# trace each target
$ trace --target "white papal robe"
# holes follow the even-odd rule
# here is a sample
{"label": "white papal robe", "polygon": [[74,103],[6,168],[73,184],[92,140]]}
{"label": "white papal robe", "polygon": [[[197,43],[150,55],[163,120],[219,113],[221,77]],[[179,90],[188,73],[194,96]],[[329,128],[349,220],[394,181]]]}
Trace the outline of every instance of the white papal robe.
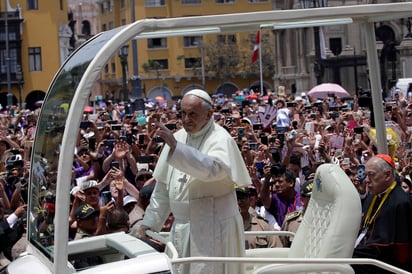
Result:
{"label": "white papal robe", "polygon": [[[224,128],[218,125],[211,119],[208,123],[199,133],[189,135],[183,128],[174,134],[178,142],[174,152],[170,151],[170,147],[165,145],[153,174],[157,181],[151,200],[144,217],[143,224],[155,231],[159,231],[171,211],[175,218],[171,233],[171,239],[181,257],[200,256],[214,257],[218,256],[235,257],[243,256],[245,244],[243,222],[239,212],[234,185],[235,183],[241,187],[251,184],[250,177],[236,142]],[[239,264],[196,263],[189,265],[179,265],[175,270],[179,273],[243,273],[243,266]]]}

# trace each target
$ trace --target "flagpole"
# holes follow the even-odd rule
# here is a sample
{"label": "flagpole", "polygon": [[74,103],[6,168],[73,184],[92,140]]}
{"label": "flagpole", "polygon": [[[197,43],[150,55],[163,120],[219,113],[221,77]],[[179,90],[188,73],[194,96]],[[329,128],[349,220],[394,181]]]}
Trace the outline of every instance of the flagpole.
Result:
{"label": "flagpole", "polygon": [[[260,39],[259,48],[259,63],[260,79],[260,94],[262,98],[264,96],[263,87],[263,78],[262,61],[262,46],[261,48],[262,42],[261,44],[262,40],[263,39]],[[260,34],[261,36],[261,33]]]}

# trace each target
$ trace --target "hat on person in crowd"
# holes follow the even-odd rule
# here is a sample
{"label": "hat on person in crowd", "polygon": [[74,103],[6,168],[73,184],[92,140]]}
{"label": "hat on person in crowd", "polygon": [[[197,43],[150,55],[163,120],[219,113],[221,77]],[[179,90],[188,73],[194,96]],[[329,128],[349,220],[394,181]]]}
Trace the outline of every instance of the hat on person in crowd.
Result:
{"label": "hat on person in crowd", "polygon": [[132,203],[137,203],[137,199],[134,197],[130,195],[126,195],[123,199],[123,206],[125,206]]}
{"label": "hat on person in crowd", "polygon": [[143,186],[141,190],[140,191],[140,198],[149,200],[153,192],[155,185],[155,183],[150,183],[150,184]]}
{"label": "hat on person in crowd", "polygon": [[300,193],[301,197],[311,197],[312,193],[313,183],[313,179],[311,179],[306,181],[301,185],[300,189]]}
{"label": "hat on person in crowd", "polygon": [[296,102],[303,101],[303,98],[300,96],[296,96],[294,100]]}
{"label": "hat on person in crowd", "polygon": [[395,164],[392,158],[392,157],[387,154],[378,154],[374,156],[382,159],[386,162],[394,169],[395,169]]}
{"label": "hat on person in crowd", "polygon": [[251,195],[250,194],[248,187],[239,187],[236,183],[235,186],[237,198],[247,198]]}
{"label": "hat on person in crowd", "polygon": [[91,188],[95,188],[99,189],[98,184],[98,182],[94,180],[86,180],[88,181],[81,182],[80,185],[80,189],[83,191]]}
{"label": "hat on person in crowd", "polygon": [[251,185],[250,184],[247,188],[248,192],[249,192],[249,196],[258,196],[257,190],[256,190],[255,186]]}
{"label": "hat on person in crowd", "polygon": [[98,214],[98,210],[97,212],[91,205],[87,204],[82,204],[84,205],[80,205],[75,211],[75,218],[78,219],[83,220],[93,216],[93,217]]}
{"label": "hat on person in crowd", "polygon": [[252,123],[250,119],[246,118],[242,118],[241,120],[241,124],[245,124],[252,125]]}
{"label": "hat on person in crowd", "polygon": [[193,89],[186,93],[184,96],[189,95],[193,95],[198,97],[202,99],[211,105],[213,105],[212,102],[212,100],[210,96],[206,91],[199,89]]}
{"label": "hat on person in crowd", "polygon": [[81,155],[86,152],[89,152],[89,148],[85,146],[81,146],[77,151],[77,155]]}

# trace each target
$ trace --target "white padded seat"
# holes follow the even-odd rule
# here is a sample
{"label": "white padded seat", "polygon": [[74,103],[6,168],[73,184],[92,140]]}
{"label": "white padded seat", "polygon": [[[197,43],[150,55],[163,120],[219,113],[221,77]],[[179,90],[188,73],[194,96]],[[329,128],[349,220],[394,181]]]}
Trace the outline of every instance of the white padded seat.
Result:
{"label": "white padded seat", "polygon": [[[341,168],[334,164],[323,164],[317,168],[315,175],[311,199],[305,212],[304,217],[297,231],[291,246],[287,253],[287,258],[351,258],[359,228],[361,219],[361,204],[359,195],[349,178]],[[300,264],[291,265],[289,269],[287,264],[274,264],[256,268],[253,272],[257,274],[270,273],[331,273],[326,271],[324,266],[311,264]],[[330,268],[333,273],[353,273],[352,268],[348,265],[331,265]],[[274,250],[267,249],[269,255],[277,256],[276,248]],[[256,257],[252,249],[251,252],[247,252],[247,256]],[[260,251],[259,257],[265,251]]]}

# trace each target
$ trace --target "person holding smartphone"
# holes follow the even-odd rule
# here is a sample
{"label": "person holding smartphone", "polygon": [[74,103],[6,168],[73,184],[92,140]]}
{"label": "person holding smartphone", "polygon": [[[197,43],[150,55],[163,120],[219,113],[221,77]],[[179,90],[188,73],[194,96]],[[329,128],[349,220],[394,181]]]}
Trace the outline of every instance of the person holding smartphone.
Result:
{"label": "person holding smartphone", "polygon": [[123,171],[125,177],[130,183],[134,183],[134,179],[138,171],[137,166],[136,160],[131,151],[130,146],[126,141],[119,141],[114,144],[113,150],[111,154],[103,161],[102,168],[103,172],[106,173],[108,172],[112,165],[112,162],[117,162],[119,169]]}
{"label": "person holding smartphone", "polygon": [[[195,89],[186,93],[181,102],[181,108],[183,128],[174,133],[158,121],[156,134],[164,140],[164,146],[153,174],[157,182],[139,231],[140,237],[146,238],[146,230],[160,231],[171,212],[175,218],[171,230],[171,238],[181,257],[206,256],[221,256],[236,257],[244,255],[245,242],[243,232],[243,222],[238,207],[234,184],[244,187],[252,183],[236,142],[226,130],[214,122],[212,100],[206,91]],[[175,271],[179,273],[244,273],[243,265],[239,264],[221,264],[194,263],[194,264],[182,264],[175,267]]]}

